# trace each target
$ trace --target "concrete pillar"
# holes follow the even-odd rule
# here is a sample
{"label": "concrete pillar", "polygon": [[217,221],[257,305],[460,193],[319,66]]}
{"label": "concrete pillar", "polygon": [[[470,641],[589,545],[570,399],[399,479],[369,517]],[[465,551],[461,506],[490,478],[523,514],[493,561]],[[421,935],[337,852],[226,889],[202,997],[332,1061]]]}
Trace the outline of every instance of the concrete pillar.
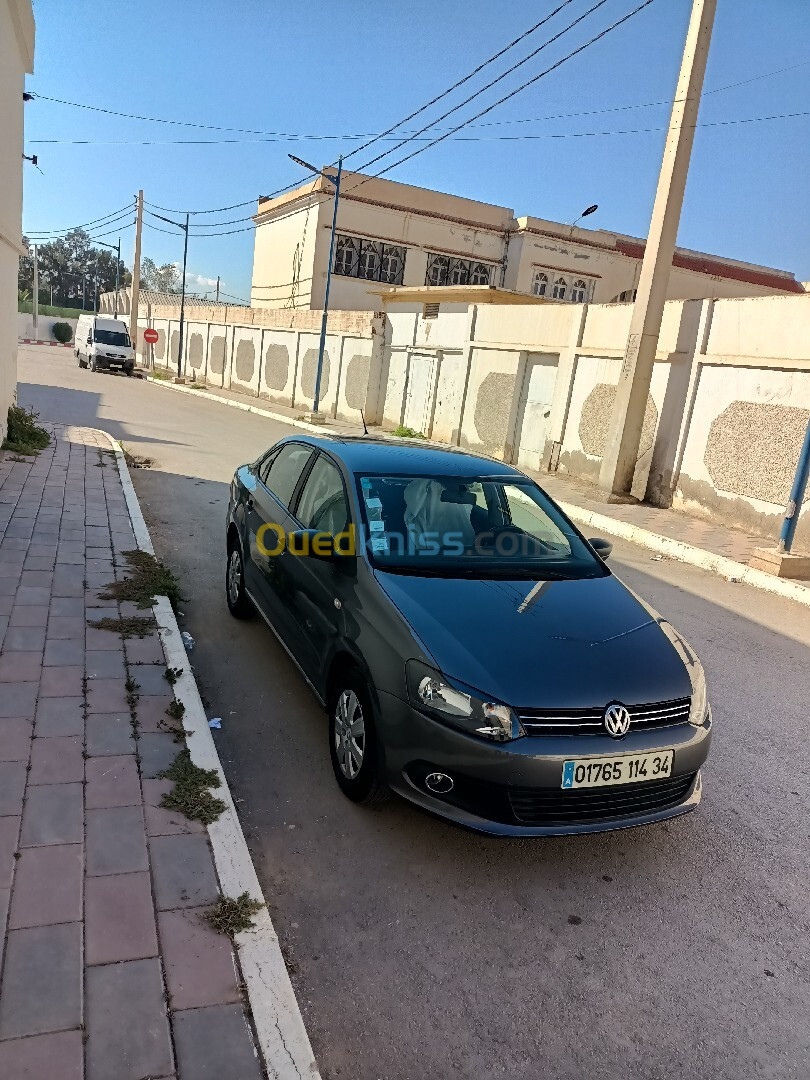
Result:
{"label": "concrete pillar", "polygon": [[631,492],[639,444],[676,240],[717,0],[694,0],[663,158],[633,314],[610,425],[610,432],[600,471],[599,486],[616,497]]}
{"label": "concrete pillar", "polygon": [[565,432],[576,371],[577,354],[582,345],[589,305],[584,304],[577,308],[572,308],[572,318],[567,345],[560,352],[549,421],[549,431],[542,462],[543,470],[556,471]]}

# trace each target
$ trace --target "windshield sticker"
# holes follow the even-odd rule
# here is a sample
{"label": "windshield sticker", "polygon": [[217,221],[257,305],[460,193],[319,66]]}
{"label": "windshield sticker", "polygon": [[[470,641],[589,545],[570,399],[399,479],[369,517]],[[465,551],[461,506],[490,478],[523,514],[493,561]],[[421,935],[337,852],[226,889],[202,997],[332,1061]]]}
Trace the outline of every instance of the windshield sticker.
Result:
{"label": "windshield sticker", "polygon": [[364,492],[371,489],[371,480],[364,476],[361,480],[361,486]]}
{"label": "windshield sticker", "polygon": [[385,532],[385,524],[383,520],[371,520],[369,523],[369,527],[371,532]]}
{"label": "windshield sticker", "polygon": [[389,544],[387,539],[383,537],[372,537],[370,541],[372,551],[376,553],[387,554],[389,551]]}
{"label": "windshield sticker", "polygon": [[366,497],[366,504],[369,509],[382,509],[382,504],[380,498],[376,497]]}

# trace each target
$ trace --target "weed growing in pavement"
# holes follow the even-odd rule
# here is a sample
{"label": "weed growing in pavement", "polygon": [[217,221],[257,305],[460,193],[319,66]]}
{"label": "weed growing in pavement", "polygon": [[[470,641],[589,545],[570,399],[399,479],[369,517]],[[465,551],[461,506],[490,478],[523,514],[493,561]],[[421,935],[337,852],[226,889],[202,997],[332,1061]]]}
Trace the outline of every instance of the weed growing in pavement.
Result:
{"label": "weed growing in pavement", "polygon": [[171,374],[167,371],[161,370],[163,369],[154,368],[151,374],[153,379],[161,381],[167,381],[171,379]]}
{"label": "weed growing in pavement", "polygon": [[50,444],[51,437],[47,430],[36,424],[39,414],[18,405],[11,405],[8,410],[7,419],[7,433],[0,449],[7,450],[17,454],[36,455]]}
{"label": "weed growing in pavement", "polygon": [[166,595],[175,611],[179,602],[184,599],[180,592],[179,583],[172,571],[148,552],[137,550],[130,550],[123,553],[128,565],[129,576],[121,580],[111,582],[99,596],[103,599],[114,599],[120,602],[128,601],[133,602],[140,608],[148,608],[154,603],[157,596]]}
{"label": "weed growing in pavement", "polygon": [[206,918],[217,932],[233,936],[238,933],[247,931],[255,927],[251,917],[258,913],[265,905],[250,897],[248,893],[244,892],[237,898],[222,896],[214,907],[204,914]]}
{"label": "weed growing in pavement", "polygon": [[164,672],[164,676],[169,684],[173,686],[182,675],[184,669],[177,667],[167,667]]}
{"label": "weed growing in pavement", "polygon": [[166,709],[167,715],[176,720],[182,720],[185,713],[185,707],[183,703],[175,698]]}
{"label": "weed growing in pavement", "polygon": [[107,630],[111,632],[118,633],[125,639],[135,637],[143,638],[153,632],[157,625],[153,618],[147,617],[132,616],[130,617],[105,617],[99,620],[89,620],[88,625],[95,628]]}
{"label": "weed growing in pavement", "polygon": [[131,469],[148,469],[154,464],[154,460],[150,458],[135,453],[122,444],[121,445],[122,450],[127,466]]}
{"label": "weed growing in pavement", "polygon": [[192,762],[188,749],[184,748],[178,754],[170,767],[158,774],[158,778],[172,780],[174,785],[173,789],[164,795],[160,803],[163,808],[181,812],[189,819],[196,820],[208,825],[217,820],[226,808],[226,804],[220,799],[213,795],[209,789],[220,787],[221,783],[218,773],[214,770],[203,769]]}
{"label": "weed growing in pavement", "polygon": [[402,438],[417,439],[425,439],[425,436],[422,432],[405,425],[399,425],[398,427],[392,430],[391,434]]}

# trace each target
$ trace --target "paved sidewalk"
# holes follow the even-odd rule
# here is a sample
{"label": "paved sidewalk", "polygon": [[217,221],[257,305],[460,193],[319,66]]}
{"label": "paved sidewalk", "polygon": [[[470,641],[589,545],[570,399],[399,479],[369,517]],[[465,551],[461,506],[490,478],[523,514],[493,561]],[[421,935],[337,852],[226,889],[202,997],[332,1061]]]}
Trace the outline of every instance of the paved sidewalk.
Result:
{"label": "paved sidewalk", "polygon": [[757,547],[775,546],[774,542],[730,526],[704,521],[677,510],[659,508],[644,504],[613,504],[606,501],[594,486],[559,473],[536,474],[538,481],[556,500],[575,504],[580,507],[643,529],[746,564]]}
{"label": "paved sidewalk", "polygon": [[87,624],[104,617],[150,615],[128,604],[98,598],[112,579],[125,576],[122,553],[137,546],[116,465],[107,437],[92,429],[56,429],[56,440],[33,461],[0,456],[0,1078],[8,1080],[140,1080],[175,1076],[181,1079],[256,1080],[262,1076],[230,938],[215,933],[203,916],[220,893],[205,827],[159,805],[172,782],[157,778],[182,749],[169,730],[166,710],[173,698],[158,634],[128,638]]}

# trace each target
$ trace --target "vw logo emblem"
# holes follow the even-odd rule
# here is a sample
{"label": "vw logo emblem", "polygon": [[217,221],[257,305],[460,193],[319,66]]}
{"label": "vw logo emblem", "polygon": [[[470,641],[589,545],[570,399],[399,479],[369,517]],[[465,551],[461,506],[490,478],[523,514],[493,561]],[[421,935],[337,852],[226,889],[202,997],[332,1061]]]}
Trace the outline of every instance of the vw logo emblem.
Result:
{"label": "vw logo emblem", "polygon": [[620,704],[615,703],[610,705],[605,709],[604,718],[604,723],[607,733],[614,738],[620,738],[626,735],[630,727],[630,715],[626,707]]}

